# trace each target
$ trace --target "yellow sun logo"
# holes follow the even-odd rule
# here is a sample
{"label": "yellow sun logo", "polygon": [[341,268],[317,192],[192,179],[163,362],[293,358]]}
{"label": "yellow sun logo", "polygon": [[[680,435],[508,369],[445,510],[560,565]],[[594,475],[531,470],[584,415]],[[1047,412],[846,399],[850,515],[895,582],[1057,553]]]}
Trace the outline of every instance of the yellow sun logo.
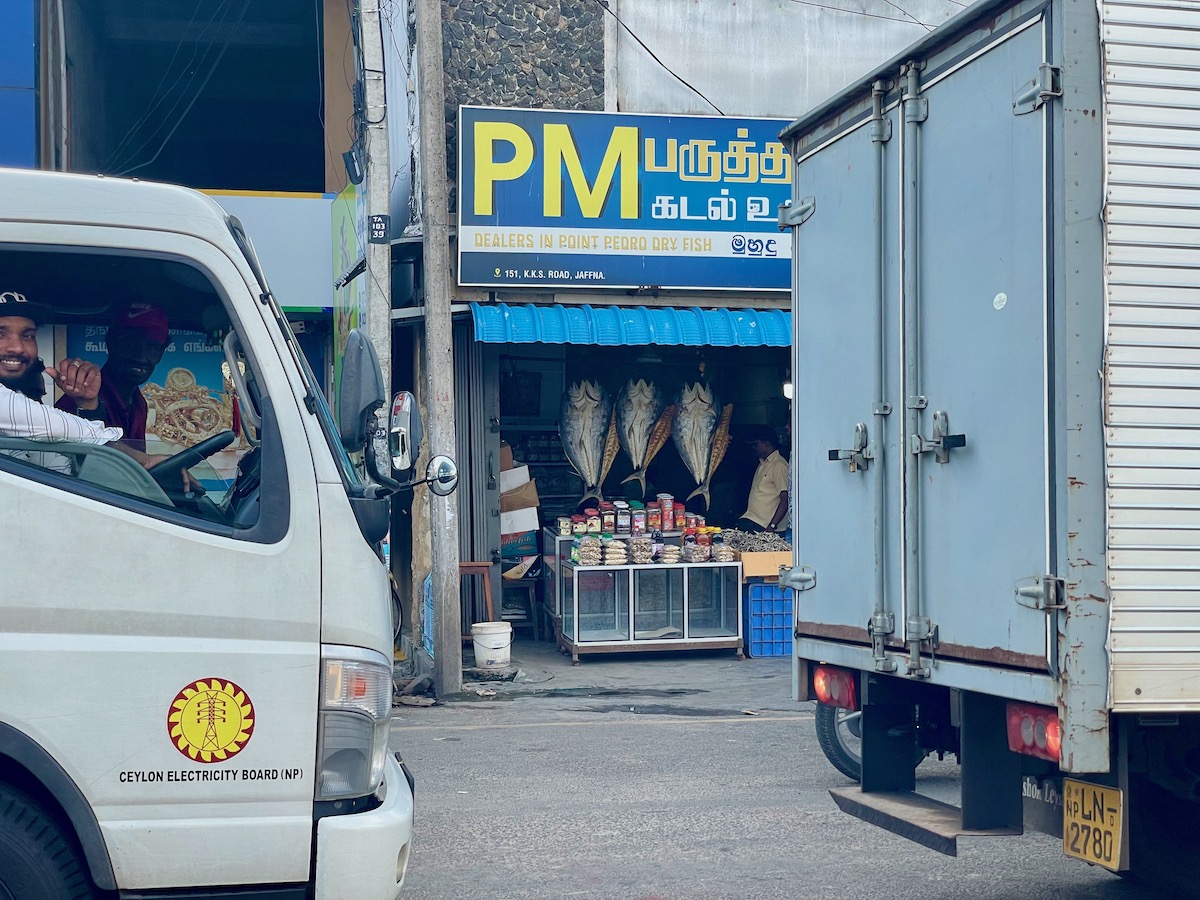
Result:
{"label": "yellow sun logo", "polygon": [[229,759],[242,750],[252,735],[254,726],[254,713],[252,704],[247,694],[233,682],[213,678],[199,680],[183,688],[172,702],[167,722],[169,734],[178,751],[196,762],[211,763]]}

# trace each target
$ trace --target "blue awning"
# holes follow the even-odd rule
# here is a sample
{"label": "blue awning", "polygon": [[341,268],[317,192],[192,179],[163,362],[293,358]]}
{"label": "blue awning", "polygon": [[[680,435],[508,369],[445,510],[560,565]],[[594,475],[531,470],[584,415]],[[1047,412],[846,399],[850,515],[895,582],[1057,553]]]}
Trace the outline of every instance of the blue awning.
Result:
{"label": "blue awning", "polygon": [[561,343],[615,346],[648,345],[787,347],[791,345],[791,313],[783,310],[719,309],[574,305],[490,304],[471,302],[476,341],[496,343]]}

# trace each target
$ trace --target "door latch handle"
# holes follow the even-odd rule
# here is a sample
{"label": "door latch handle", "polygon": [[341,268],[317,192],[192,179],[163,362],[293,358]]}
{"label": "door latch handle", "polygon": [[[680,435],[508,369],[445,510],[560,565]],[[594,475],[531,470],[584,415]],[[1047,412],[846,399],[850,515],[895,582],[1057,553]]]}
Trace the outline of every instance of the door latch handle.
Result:
{"label": "door latch handle", "polygon": [[967,436],[961,433],[953,434],[949,433],[948,416],[945,411],[937,410],[933,416],[932,436],[928,439],[918,434],[911,437],[910,449],[913,454],[933,453],[936,462],[943,464],[950,462],[950,450],[966,448],[967,444]]}
{"label": "door latch handle", "polygon": [[497,480],[495,475],[494,454],[489,451],[487,466],[487,490],[495,490],[497,487]]}
{"label": "door latch handle", "polygon": [[849,449],[832,449],[828,451],[828,461],[849,462],[849,472],[865,471],[870,460],[874,458],[874,450],[869,446],[868,439],[867,426],[863,423],[857,423],[855,427],[853,446]]}

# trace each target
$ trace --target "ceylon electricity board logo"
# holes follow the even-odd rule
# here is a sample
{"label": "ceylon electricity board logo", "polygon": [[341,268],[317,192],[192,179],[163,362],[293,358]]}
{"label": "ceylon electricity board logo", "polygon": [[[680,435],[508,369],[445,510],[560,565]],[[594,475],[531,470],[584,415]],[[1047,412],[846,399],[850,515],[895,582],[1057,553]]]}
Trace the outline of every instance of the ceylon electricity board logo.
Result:
{"label": "ceylon electricity board logo", "polygon": [[252,736],[254,725],[254,709],[246,692],[235,683],[223,679],[211,678],[196,681],[183,688],[172,702],[167,722],[170,738],[180,753],[197,762],[212,763],[230,759],[242,750]]}

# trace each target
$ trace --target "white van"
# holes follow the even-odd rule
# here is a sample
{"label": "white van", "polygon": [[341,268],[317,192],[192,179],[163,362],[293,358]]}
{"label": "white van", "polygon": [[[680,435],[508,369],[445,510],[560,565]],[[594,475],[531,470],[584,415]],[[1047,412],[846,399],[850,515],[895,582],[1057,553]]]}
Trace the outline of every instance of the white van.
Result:
{"label": "white van", "polygon": [[[356,471],[349,452],[385,447],[374,411],[385,402],[377,360],[360,341],[346,355],[336,424],[238,223],[204,195],[168,185],[0,169],[0,290],[52,308],[54,319],[37,330],[45,364],[58,364],[70,349],[104,358],[105,322],[116,305],[138,300],[165,310],[171,328],[168,353],[210,349],[160,364],[146,388],[150,417],[171,458],[149,470],[113,444],[47,444],[16,433],[0,435],[0,506],[8,523],[0,554],[0,898],[212,896],[377,898],[397,896],[406,869],[413,825],[412,778],[387,750],[392,689],[392,632],[388,579],[377,549],[388,523],[388,494],[400,486],[370,465],[370,481]],[[449,474],[437,492],[453,489]]]}

